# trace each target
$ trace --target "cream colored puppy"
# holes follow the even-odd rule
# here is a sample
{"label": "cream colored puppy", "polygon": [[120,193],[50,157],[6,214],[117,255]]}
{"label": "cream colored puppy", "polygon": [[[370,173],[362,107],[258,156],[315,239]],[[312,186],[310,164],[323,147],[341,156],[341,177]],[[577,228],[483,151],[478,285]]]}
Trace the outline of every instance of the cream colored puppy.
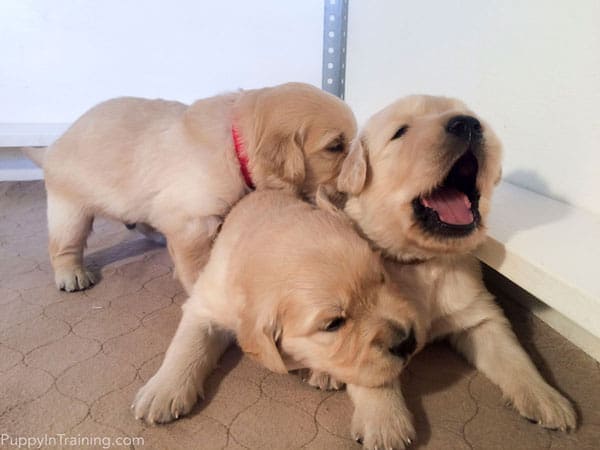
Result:
{"label": "cream colored puppy", "polygon": [[299,83],[290,83],[270,88],[242,91],[200,100],[189,106],[178,102],[132,98],[118,98],[97,105],[82,116],[41,156],[30,150],[29,156],[42,161],[48,198],[49,251],[57,286],[67,291],[84,289],[95,283],[94,276],[83,266],[83,250],[95,216],[102,215],[128,223],[146,223],[164,234],[180,280],[188,292],[207,257],[210,244],[228,209],[252,188],[288,189],[306,196],[312,196],[318,184],[333,183],[338,174],[349,143],[356,131],[355,120],[351,111],[341,100],[314,87]]}
{"label": "cream colored puppy", "polygon": [[[387,256],[387,265],[394,279],[419,309],[419,317],[424,321],[429,341],[448,336],[453,346],[499,387],[519,413],[547,428],[564,430],[576,427],[576,416],[568,400],[544,381],[518,342],[501,310],[483,284],[478,262],[469,253],[486,238],[486,224],[493,188],[500,178],[501,145],[491,128],[458,100],[436,97],[414,96],[397,101],[373,116],[365,125],[343,166],[338,182],[339,189],[349,194],[345,210],[366,237]],[[381,447],[383,443],[370,440],[364,443],[369,447]],[[385,395],[381,393],[383,399],[378,409],[386,412]]]}
{"label": "cream colored puppy", "polygon": [[394,410],[383,416],[373,413],[374,402],[362,393],[363,388],[395,384],[404,365],[424,338],[413,310],[389,284],[381,259],[355,231],[345,215],[316,207],[283,192],[265,191],[250,194],[236,205],[227,217],[212,250],[209,261],[197,280],[191,296],[183,306],[183,317],[159,370],[138,392],[133,405],[136,417],[151,422],[168,422],[189,412],[203,392],[203,384],[234,335],[243,350],[272,371],[283,373],[293,369],[308,368],[329,373],[349,385],[350,393],[359,392],[360,401],[355,402],[354,422],[370,433],[394,442],[401,438],[408,413],[401,397],[393,393]]}

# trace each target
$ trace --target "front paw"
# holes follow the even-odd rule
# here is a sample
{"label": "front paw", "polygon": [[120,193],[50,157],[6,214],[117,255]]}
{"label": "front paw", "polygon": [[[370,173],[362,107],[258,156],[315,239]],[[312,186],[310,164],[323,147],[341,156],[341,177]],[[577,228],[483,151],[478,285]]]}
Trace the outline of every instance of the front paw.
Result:
{"label": "front paw", "polygon": [[403,404],[397,407],[377,408],[356,408],[352,420],[352,425],[351,430],[353,438],[358,442],[362,444],[365,449],[386,449],[403,450],[410,445],[415,438],[416,434],[412,421],[412,415]]}
{"label": "front paw", "polygon": [[310,385],[318,389],[326,391],[335,390],[339,390],[344,387],[344,383],[335,379],[330,375],[325,372],[314,371],[310,369],[303,369],[300,373],[303,380]]}
{"label": "front paw", "polygon": [[190,412],[197,401],[202,395],[201,388],[199,388],[189,378],[181,382],[174,379],[167,379],[163,376],[159,372],[152,377],[137,393],[132,406],[136,419],[145,421],[152,424],[157,423],[165,423],[170,422]]}
{"label": "front paw", "polygon": [[55,282],[58,289],[70,292],[84,290],[94,285],[97,281],[94,274],[83,266],[74,266],[76,267],[64,268],[60,268],[55,271]]}
{"label": "front paw", "polygon": [[563,397],[560,393],[550,386],[544,383],[543,385],[533,387],[529,386],[521,391],[511,396],[509,401],[518,411],[523,416],[532,422],[539,424],[545,428],[565,431],[576,428],[577,424],[577,416],[569,400]]}

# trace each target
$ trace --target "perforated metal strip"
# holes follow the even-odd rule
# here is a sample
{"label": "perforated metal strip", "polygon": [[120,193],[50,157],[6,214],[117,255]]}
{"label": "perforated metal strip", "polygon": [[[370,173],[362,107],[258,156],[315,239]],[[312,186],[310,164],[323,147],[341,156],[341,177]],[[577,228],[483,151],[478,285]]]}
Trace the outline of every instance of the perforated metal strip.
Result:
{"label": "perforated metal strip", "polygon": [[323,49],[322,88],[326,91],[331,93],[343,99],[345,94],[346,43],[347,39],[348,0],[324,0],[324,26]]}

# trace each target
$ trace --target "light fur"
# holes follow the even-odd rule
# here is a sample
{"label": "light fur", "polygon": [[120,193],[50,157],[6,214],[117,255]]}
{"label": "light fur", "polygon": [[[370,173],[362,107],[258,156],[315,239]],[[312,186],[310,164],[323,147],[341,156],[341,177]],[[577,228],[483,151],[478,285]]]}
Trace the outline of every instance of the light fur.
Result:
{"label": "light fur", "polygon": [[28,153],[39,162],[43,162],[48,196],[49,249],[57,286],[68,291],[84,289],[94,283],[94,276],[83,266],[83,250],[95,216],[102,215],[128,223],[143,223],[164,234],[180,280],[188,292],[208,255],[208,250],[224,216],[235,203],[249,191],[241,174],[232,136],[232,126],[237,129],[249,158],[249,170],[257,189],[284,189],[309,197],[313,196],[318,184],[334,184],[349,144],[356,131],[354,115],[342,101],[312,86],[300,83],[290,83],[276,87],[230,93],[200,100],[190,105],[171,101],[134,98],[117,98],[97,105],[82,116],[42,155],[37,151]]}
{"label": "light fur", "polygon": [[[339,380],[354,386],[371,388],[394,383],[415,348],[411,347],[406,354],[394,353],[391,349],[404,342],[412,329],[417,343],[425,339],[414,311],[389,282],[379,255],[371,250],[367,242],[358,236],[345,215],[310,205],[288,194],[272,191],[251,193],[236,205],[226,219],[213,248],[210,259],[196,282],[192,295],[183,307],[183,317],[159,370],[138,393],[133,406],[136,417],[151,422],[168,422],[189,412],[203,392],[203,384],[234,335],[243,350],[272,371],[283,373],[292,370],[306,368],[331,374]],[[357,392],[355,404],[358,416],[369,416],[371,407],[360,400]],[[346,321],[336,331],[326,331],[328,324],[340,317]]]}
{"label": "light fur", "polygon": [[[531,361],[519,344],[505,316],[483,284],[479,264],[468,252],[485,240],[487,219],[493,188],[500,178],[501,144],[488,124],[479,119],[483,128],[483,138],[480,146],[474,150],[479,168],[476,183],[480,196],[481,221],[475,230],[463,237],[440,236],[423,229],[413,212],[412,203],[415,198],[425,195],[441,183],[453,164],[465,150],[457,140],[447,136],[446,125],[450,118],[460,115],[477,116],[458,100],[436,97],[414,96],[397,101],[373,116],[362,130],[344,164],[337,186],[349,195],[345,210],[363,235],[387,255],[386,265],[393,279],[418,310],[419,320],[423,321],[429,340],[447,337],[458,351],[502,390],[503,394],[519,413],[545,427],[564,430],[576,428],[576,415],[569,401],[544,381]],[[366,448],[404,448],[411,434],[410,415],[397,396],[401,394],[398,384],[381,389],[360,388],[362,401],[378,404],[369,416],[355,418],[353,433],[362,437]],[[371,424],[371,431],[378,423],[382,432],[378,435],[362,431],[365,423]],[[400,138],[391,139],[401,126],[408,126],[407,131]],[[388,426],[402,420],[405,428]]]}

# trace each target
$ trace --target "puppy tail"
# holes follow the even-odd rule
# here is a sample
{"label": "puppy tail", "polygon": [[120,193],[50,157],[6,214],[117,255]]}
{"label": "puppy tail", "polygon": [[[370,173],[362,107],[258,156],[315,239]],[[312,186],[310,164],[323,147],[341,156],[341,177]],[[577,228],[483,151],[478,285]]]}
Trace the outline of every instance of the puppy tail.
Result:
{"label": "puppy tail", "polygon": [[23,147],[21,150],[25,155],[39,167],[43,167],[44,162],[47,149],[46,147]]}

